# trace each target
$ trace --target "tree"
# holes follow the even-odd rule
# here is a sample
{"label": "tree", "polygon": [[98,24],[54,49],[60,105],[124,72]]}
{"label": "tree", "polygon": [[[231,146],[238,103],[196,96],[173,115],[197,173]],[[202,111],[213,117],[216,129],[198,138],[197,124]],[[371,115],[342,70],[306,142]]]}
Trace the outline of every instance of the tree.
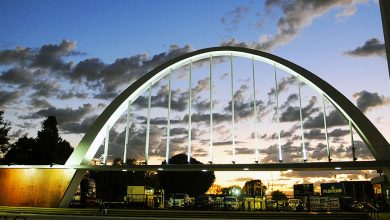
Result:
{"label": "tree", "polygon": [[[142,186],[149,186],[155,189],[159,189],[159,184],[157,176],[155,172],[134,172],[112,171],[90,171],[90,177],[95,180],[96,186],[96,195],[97,199],[101,199],[105,201],[123,201],[123,197],[127,194],[127,186],[135,186],[133,185]],[[127,159],[127,164],[137,165],[137,161],[134,159]],[[119,165],[121,160],[116,158],[114,164]]]}
{"label": "tree", "polygon": [[11,148],[7,153],[4,158],[4,164],[9,164],[13,163],[18,164],[34,164],[35,160],[34,155],[38,154],[35,147],[36,143],[34,138],[28,138],[25,134],[24,136],[18,139],[11,147]]}
{"label": "tree", "polygon": [[247,196],[261,196],[265,195],[266,187],[262,184],[261,180],[251,180],[246,182],[243,188],[243,193]]}
{"label": "tree", "polygon": [[73,149],[68,142],[62,139],[59,135],[57,127],[58,124],[55,116],[49,116],[42,124],[42,130],[38,132],[38,135],[36,140],[36,144],[38,149],[39,155],[34,155],[37,159],[37,164],[50,164],[54,163],[59,164],[64,164],[70,155],[73,151]]}
{"label": "tree", "polygon": [[278,190],[277,191],[273,191],[271,194],[272,198],[272,200],[287,200],[287,196],[282,192]]}
{"label": "tree", "polygon": [[22,164],[48,165],[53,163],[58,164],[64,164],[70,155],[73,151],[73,149],[67,141],[62,139],[59,135],[57,127],[57,119],[53,116],[49,116],[42,124],[42,130],[38,132],[38,135],[36,139],[26,137],[26,136],[19,138],[17,142],[13,145],[4,158],[4,163],[11,164],[9,163]]}
{"label": "tree", "polygon": [[5,154],[8,150],[10,146],[9,147],[9,142],[8,133],[10,130],[9,123],[5,121],[3,117],[4,113],[3,111],[0,111],[0,154]]}
{"label": "tree", "polygon": [[209,188],[207,192],[207,194],[211,194],[218,195],[222,194],[222,189],[223,189],[221,185],[215,184],[213,183]]}
{"label": "tree", "polygon": [[[166,190],[167,193],[186,193],[191,196],[195,197],[204,194],[209,188],[215,180],[215,176],[213,171],[203,172],[198,171],[196,172],[171,172],[159,171],[158,175],[160,182],[162,188]],[[188,155],[184,154],[178,154],[169,159],[170,164],[187,164]],[[193,158],[190,158],[190,164],[202,164],[202,163]],[[166,162],[164,160],[163,164]]]}
{"label": "tree", "polygon": [[226,187],[222,188],[222,193],[225,195],[231,196],[232,195],[237,196],[241,195],[241,187],[238,185],[233,185]]}

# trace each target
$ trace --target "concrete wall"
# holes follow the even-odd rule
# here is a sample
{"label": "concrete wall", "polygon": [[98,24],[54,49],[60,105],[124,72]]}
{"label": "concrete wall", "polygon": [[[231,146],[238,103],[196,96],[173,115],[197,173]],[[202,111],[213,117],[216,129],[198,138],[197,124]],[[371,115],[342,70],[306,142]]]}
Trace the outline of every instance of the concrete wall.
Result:
{"label": "concrete wall", "polygon": [[75,173],[75,169],[0,169],[0,206],[11,206],[34,207],[58,207],[63,196],[72,178]]}

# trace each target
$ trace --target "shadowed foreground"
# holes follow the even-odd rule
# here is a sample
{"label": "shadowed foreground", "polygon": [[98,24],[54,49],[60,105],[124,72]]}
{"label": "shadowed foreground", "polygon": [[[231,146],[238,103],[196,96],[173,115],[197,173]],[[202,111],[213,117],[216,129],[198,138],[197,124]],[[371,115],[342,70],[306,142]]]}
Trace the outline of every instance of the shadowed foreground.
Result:
{"label": "shadowed foreground", "polygon": [[300,219],[327,220],[331,219],[362,220],[370,219],[368,213],[351,213],[347,212],[327,213],[318,213],[314,212],[308,213],[301,213],[297,212],[293,213],[289,212],[253,212],[219,211],[191,211],[169,210],[138,210],[116,209],[109,209],[107,214],[103,215],[96,209],[55,208],[42,208],[12,207],[0,206],[0,218],[6,216],[10,218],[18,217],[22,219],[70,219],[68,218],[77,219],[126,219],[130,218],[139,219],[170,219],[174,218],[189,219],[268,219]]}

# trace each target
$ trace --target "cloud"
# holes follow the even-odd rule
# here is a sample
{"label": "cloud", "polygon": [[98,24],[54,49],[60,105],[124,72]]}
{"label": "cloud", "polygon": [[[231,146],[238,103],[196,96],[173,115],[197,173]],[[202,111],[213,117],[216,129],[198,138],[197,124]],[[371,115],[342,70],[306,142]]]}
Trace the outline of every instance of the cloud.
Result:
{"label": "cloud", "polygon": [[343,129],[338,128],[334,129],[331,133],[330,131],[329,136],[334,137],[340,137],[345,136],[349,134],[350,134],[350,130],[348,129]]}
{"label": "cloud", "polygon": [[35,56],[31,66],[36,67],[42,67],[49,68],[53,71],[62,70],[69,70],[71,67],[71,63],[65,63],[62,58],[64,57],[81,54],[75,50],[76,46],[76,42],[63,39],[60,44],[53,44],[43,45]]}
{"label": "cloud", "polygon": [[52,71],[61,71],[70,70],[72,63],[67,63],[62,59],[65,57],[83,54],[75,50],[76,46],[76,42],[64,39],[58,44],[50,44],[44,45],[38,49],[26,48],[18,47],[12,50],[6,50],[0,51],[0,65],[6,65],[13,64],[20,67],[33,68],[33,67],[42,68],[48,69]]}
{"label": "cloud", "polygon": [[322,133],[321,129],[313,129],[308,132],[306,132],[304,133],[304,137],[307,139],[320,139],[320,140],[325,138],[325,134],[323,133]]}
{"label": "cloud", "polygon": [[[81,61],[75,64],[72,62],[66,62],[64,58],[77,55],[82,55],[84,54],[76,50],[76,42],[64,39],[58,44],[46,44],[37,49],[20,47],[10,50],[0,50],[0,65],[11,65],[12,67],[1,74],[0,81],[5,83],[17,85],[32,84],[36,86],[30,85],[35,89],[39,90],[35,95],[44,94],[38,89],[41,82],[35,85],[35,78],[43,75],[49,78],[57,77],[55,79],[62,78],[68,80],[72,83],[84,83],[88,88],[93,90],[95,97],[104,99],[116,97],[122,86],[134,81],[157,66],[185,53],[192,51],[191,46],[180,47],[176,45],[171,45],[168,51],[149,57],[145,53],[123,58],[116,59],[113,63],[107,64],[96,58],[89,58]],[[48,92],[42,96],[48,97]]]}
{"label": "cloud", "polygon": [[190,52],[193,50],[189,45],[182,47],[175,45],[171,45],[168,51],[153,56],[149,58],[146,53],[134,55],[130,57],[116,59],[114,63],[108,64],[103,63],[100,59],[94,58],[90,58],[79,62],[67,76],[71,81],[84,82],[87,87],[98,90],[98,93],[94,97],[103,99],[114,98],[119,92],[118,88],[138,79],[143,75],[150,71],[157,66],[183,54]]}
{"label": "cloud", "polygon": [[34,108],[49,108],[53,107],[46,99],[34,98],[33,98],[27,103],[30,105]]}
{"label": "cloud", "polygon": [[32,85],[32,88],[36,90],[35,91],[32,95],[34,97],[46,97],[46,98],[54,96],[54,95],[60,91],[60,86],[57,82],[53,81],[49,81],[45,80],[47,81],[40,81]]}
{"label": "cloud", "polygon": [[18,130],[11,132],[13,133],[9,135],[9,137],[14,138],[18,138],[22,136],[23,132],[23,130],[22,129],[18,129]]}
{"label": "cloud", "polygon": [[4,107],[6,105],[11,103],[16,102],[17,99],[22,96],[22,92],[18,91],[14,91],[10,92],[8,91],[0,90],[0,107]]}
{"label": "cloud", "polygon": [[[220,141],[216,142],[213,142],[213,145],[216,146],[223,146],[228,145],[232,146],[232,141]],[[237,144],[243,143],[244,142],[236,141],[234,142]],[[224,151],[230,153],[231,155],[231,150],[226,150],[228,151]]]}
{"label": "cloud", "polygon": [[310,145],[306,145],[307,147],[308,152],[308,156],[309,160],[325,160],[327,157],[327,153],[326,151],[327,147],[326,145],[322,143],[318,143],[315,147],[313,147]]}
{"label": "cloud", "polygon": [[82,134],[86,132],[91,126],[96,119],[97,119],[98,115],[94,115],[92,116],[86,117],[80,122],[67,122],[62,124],[64,125],[61,125],[61,130],[67,133]]}
{"label": "cloud", "polygon": [[[192,89],[192,106],[199,110],[204,110],[209,108],[209,100],[202,100],[199,94],[200,93],[209,89],[209,77],[206,78],[198,80],[196,84]],[[171,110],[175,110],[181,112],[187,109],[188,105],[188,99],[189,95],[188,91],[182,91],[182,89],[178,89],[174,90],[171,90]],[[152,107],[168,108],[168,94],[169,90],[168,85],[162,85],[159,89],[156,94],[151,96],[151,103]],[[138,97],[134,104],[138,109],[144,108],[148,108],[148,97],[145,95]]]}
{"label": "cloud", "polygon": [[[137,126],[133,123],[129,128],[129,134],[127,158],[134,158],[143,162],[144,158],[145,146],[146,128]],[[152,125],[150,129],[150,134],[149,157],[159,157],[164,158],[166,153],[166,141],[163,137],[164,133],[164,128],[160,128]],[[111,129],[110,134],[110,143],[109,154],[115,157],[123,157],[123,153],[125,137],[125,131],[121,132],[117,132],[115,129]],[[170,146],[170,154],[173,155],[184,152],[187,142],[187,137],[171,137]],[[103,152],[103,148],[100,148],[96,154],[96,155],[100,156]],[[202,154],[202,150],[198,150],[194,149],[194,154]]]}
{"label": "cloud", "polygon": [[[292,76],[285,77],[278,80],[278,94],[279,94],[284,91],[286,91],[289,87],[291,85],[297,82],[295,77],[291,75]],[[268,92],[268,96],[275,96],[275,88],[271,88],[270,92]]]}
{"label": "cloud", "polygon": [[357,10],[353,10],[357,4],[365,2],[368,0],[344,0],[322,1],[290,0],[292,1],[282,0],[267,0],[265,4],[268,12],[275,8],[282,9],[282,14],[277,23],[277,33],[274,35],[261,35],[258,42],[240,42],[236,39],[230,39],[221,43],[222,45],[238,46],[252,48],[258,50],[270,51],[276,47],[287,44],[297,37],[302,31],[304,29],[312,24],[314,20],[322,16],[335,9],[341,9],[342,11],[335,16],[338,17],[345,17],[354,15]]}
{"label": "cloud", "polygon": [[293,103],[298,100],[299,100],[298,94],[294,93],[292,94],[290,94],[287,98],[286,102],[281,105],[283,106],[279,107],[283,109],[288,107]]}
{"label": "cloud", "polygon": [[206,77],[203,79],[198,80],[195,86],[192,90],[194,94],[193,94],[194,96],[197,95],[203,91],[208,91],[210,87],[210,78],[208,77]]}
{"label": "cloud", "polygon": [[[284,160],[284,162],[298,162],[303,160],[302,151],[302,147],[298,144],[299,145],[294,145],[294,143],[290,141],[285,142],[287,143],[282,144],[281,149],[282,147],[282,153]],[[278,145],[274,144],[269,146],[265,148],[260,149],[260,153],[265,156],[264,157],[261,161],[261,162],[266,163],[274,163],[279,161],[279,156]]]}
{"label": "cloud", "polygon": [[358,160],[374,160],[374,156],[373,158],[372,154],[364,142],[357,140],[356,142],[356,139],[354,143],[355,147],[355,154]]}
{"label": "cloud", "polygon": [[57,120],[60,127],[61,129],[64,124],[78,121],[87,114],[93,111],[93,108],[91,104],[82,104],[84,105],[76,109],[68,108],[61,108],[51,107],[46,109],[42,109],[30,115],[20,116],[21,119],[35,119],[42,118],[50,116],[55,116]]}
{"label": "cloud", "polygon": [[[327,127],[329,127],[347,125],[347,121],[341,113],[337,110],[334,110],[329,113],[328,113],[326,118],[327,122]],[[323,128],[324,126],[324,124],[323,113],[319,113],[317,116],[313,117],[309,117],[309,119],[308,120],[304,122],[304,128]]]}
{"label": "cloud", "polygon": [[[179,111],[181,112],[185,110],[188,106],[188,93],[186,90],[184,93],[181,89],[171,90],[171,110]],[[162,86],[161,86],[156,95],[152,95],[151,98],[151,106],[154,107],[168,108],[168,85],[164,85]],[[144,95],[138,97],[136,101],[134,102],[134,106],[138,109],[147,108],[148,106],[148,97]]]}
{"label": "cloud", "polygon": [[[280,121],[283,122],[288,122],[299,121],[300,119],[300,108],[298,107],[289,106],[288,105],[287,103],[290,101],[288,101],[284,104],[283,108],[284,107],[288,106],[282,113],[280,115]],[[317,101],[317,98],[314,96],[313,95],[309,101],[309,104],[303,108],[302,109],[302,115],[303,119],[306,117],[308,117],[314,113],[319,111],[319,109],[318,107],[314,107]]]}
{"label": "cloud", "polygon": [[79,92],[70,91],[66,92],[67,91],[61,91],[61,93],[60,91],[58,95],[57,93],[57,98],[63,100],[74,98],[84,99],[88,97],[88,94],[87,93]]}
{"label": "cloud", "polygon": [[12,50],[8,49],[9,50],[4,50],[0,51],[0,65],[6,65],[16,63],[21,65],[26,63],[30,61],[34,55],[33,50],[30,48],[16,47],[16,48]]}
{"label": "cloud", "polygon": [[227,31],[231,31],[235,30],[243,18],[247,15],[250,10],[251,9],[247,6],[237,6],[235,9],[225,14],[220,20],[222,24],[226,26]]}
{"label": "cloud", "polygon": [[238,177],[240,178],[236,178],[230,181],[237,182],[245,182],[249,181],[254,180],[254,178],[246,177]]}
{"label": "cloud", "polygon": [[12,68],[8,70],[3,72],[0,77],[0,81],[4,83],[10,84],[17,85],[21,87],[24,87],[33,82],[33,74],[29,69],[16,67],[17,68]]}
{"label": "cloud", "polygon": [[[280,134],[281,138],[289,137],[293,137],[292,136],[295,131],[295,130],[288,131],[282,130],[281,129]],[[269,139],[274,139],[278,138],[278,134],[276,133],[274,133],[267,138]]]}
{"label": "cloud", "polygon": [[366,112],[373,108],[381,106],[390,104],[390,99],[380,95],[377,93],[372,93],[365,90],[363,90],[354,94],[353,95],[353,96],[356,100],[357,106],[362,112]]}
{"label": "cloud", "polygon": [[[230,114],[226,114],[220,113],[215,112],[214,114],[213,112],[213,123],[220,123],[230,121],[232,119]],[[194,113],[191,118],[192,122],[203,122],[207,124],[209,124],[210,114]],[[187,122],[188,120],[188,114],[186,114],[183,119],[182,121]]]}
{"label": "cloud", "polygon": [[[245,100],[246,96],[245,97],[245,92],[249,89],[248,85],[244,84],[240,86],[240,88],[233,94],[234,100],[234,106],[235,118],[236,120],[243,119],[250,117],[253,117],[253,110],[254,112],[253,105],[253,100]],[[258,115],[257,116],[259,120],[269,112],[266,111],[267,107],[262,100],[256,100],[256,109]],[[231,114],[232,108],[232,103],[230,100],[227,106],[223,109],[230,114]]]}
{"label": "cloud", "polygon": [[18,86],[18,88],[29,89],[33,91],[31,97],[35,98],[46,97],[52,97],[61,91],[60,86],[57,82],[59,78],[71,70],[73,63],[64,61],[64,58],[82,54],[81,52],[76,51],[76,42],[64,39],[58,44],[46,44],[37,49],[31,48],[24,48],[18,47],[14,49],[0,51],[0,65],[4,65],[4,68],[0,76],[0,82],[9,86],[12,85]]}
{"label": "cloud", "polygon": [[376,56],[385,57],[385,45],[380,40],[376,38],[373,38],[366,41],[363,46],[360,46],[350,51],[344,52],[344,54],[351,56],[357,57],[361,57]]}

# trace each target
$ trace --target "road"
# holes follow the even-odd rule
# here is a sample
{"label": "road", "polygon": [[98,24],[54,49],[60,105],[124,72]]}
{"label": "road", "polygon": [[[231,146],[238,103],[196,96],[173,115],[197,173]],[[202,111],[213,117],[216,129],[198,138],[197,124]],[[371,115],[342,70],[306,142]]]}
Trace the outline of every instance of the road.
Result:
{"label": "road", "polygon": [[265,219],[306,220],[327,220],[331,219],[362,220],[368,219],[368,215],[364,213],[348,213],[344,212],[332,213],[316,213],[280,212],[251,212],[229,211],[197,211],[175,210],[139,210],[117,209],[109,209],[106,215],[101,214],[97,209],[56,208],[38,208],[16,207],[8,207],[0,206],[0,219],[28,219],[70,219],[74,220],[101,219],[148,219],[152,220],[185,219],[210,220],[227,219]]}

